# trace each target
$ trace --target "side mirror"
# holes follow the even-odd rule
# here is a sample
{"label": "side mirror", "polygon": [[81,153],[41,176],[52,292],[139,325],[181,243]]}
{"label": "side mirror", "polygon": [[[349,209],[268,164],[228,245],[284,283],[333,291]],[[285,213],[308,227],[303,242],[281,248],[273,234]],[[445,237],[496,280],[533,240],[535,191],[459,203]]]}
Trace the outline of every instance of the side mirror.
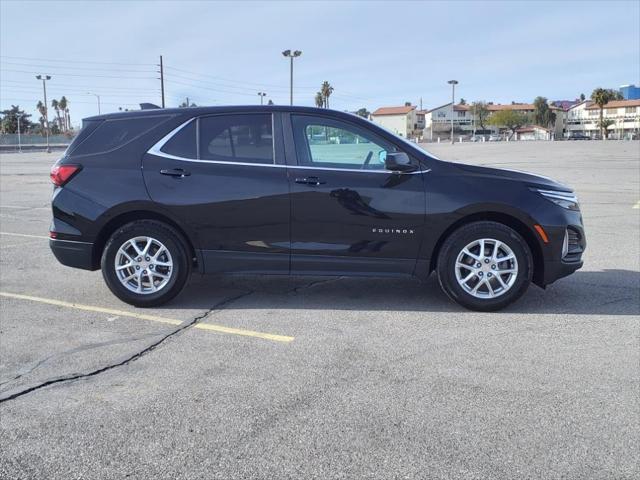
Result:
{"label": "side mirror", "polygon": [[414,171],[418,168],[412,164],[407,154],[403,152],[387,152],[385,160],[385,169],[396,172],[409,172]]}

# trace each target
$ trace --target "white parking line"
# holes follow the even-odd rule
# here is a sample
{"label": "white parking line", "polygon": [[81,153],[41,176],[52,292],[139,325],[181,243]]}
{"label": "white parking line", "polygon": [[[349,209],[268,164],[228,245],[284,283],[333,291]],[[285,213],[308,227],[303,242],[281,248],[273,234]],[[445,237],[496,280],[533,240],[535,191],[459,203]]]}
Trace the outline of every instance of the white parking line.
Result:
{"label": "white parking line", "polygon": [[49,239],[49,237],[47,236],[33,235],[29,234],[25,234],[10,232],[0,232],[0,235],[4,235],[22,237],[30,238]]}
{"label": "white parking line", "polygon": [[640,201],[639,201],[631,208],[636,209],[640,209]]}

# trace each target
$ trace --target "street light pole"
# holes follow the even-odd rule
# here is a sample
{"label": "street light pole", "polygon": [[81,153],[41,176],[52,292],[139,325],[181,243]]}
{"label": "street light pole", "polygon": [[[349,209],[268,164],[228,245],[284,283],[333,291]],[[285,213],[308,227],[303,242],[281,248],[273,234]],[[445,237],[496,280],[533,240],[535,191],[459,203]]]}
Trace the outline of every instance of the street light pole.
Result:
{"label": "street light pole", "polygon": [[97,94],[91,92],[87,92],[87,95],[92,95],[96,97],[97,99],[98,114],[100,115],[101,113],[101,109],[100,96]]}
{"label": "street light pole", "polygon": [[282,51],[283,56],[290,58],[290,105],[293,105],[293,59],[300,56],[303,52],[298,50],[293,51],[289,50]]}
{"label": "street light pole", "polygon": [[21,143],[20,120],[23,114],[18,114],[17,117],[17,123],[18,139],[19,153],[22,153],[21,147]]}
{"label": "street light pole", "polygon": [[267,93],[263,92],[258,92],[258,94],[260,97],[260,105],[264,105],[263,104],[264,97],[268,94]]}
{"label": "street light pole", "polygon": [[49,142],[49,138],[50,130],[49,132],[48,109],[47,99],[46,86],[46,81],[51,79],[51,76],[47,75],[37,75],[35,79],[42,80],[44,95],[45,122],[46,130],[46,135],[47,153],[51,153],[51,150]]}
{"label": "street light pole", "polygon": [[455,87],[459,82],[456,80],[451,80],[447,82],[449,83],[448,84],[452,85],[452,101],[451,106],[452,104],[451,121],[451,144],[454,144],[454,116],[455,94]]}

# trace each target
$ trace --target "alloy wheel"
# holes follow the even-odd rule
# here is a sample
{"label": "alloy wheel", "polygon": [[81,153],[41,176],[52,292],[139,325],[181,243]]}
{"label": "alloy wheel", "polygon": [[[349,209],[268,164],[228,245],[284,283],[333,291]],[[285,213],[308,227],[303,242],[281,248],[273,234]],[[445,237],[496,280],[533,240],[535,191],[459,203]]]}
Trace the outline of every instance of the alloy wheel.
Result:
{"label": "alloy wheel", "polygon": [[462,249],[457,257],[455,264],[455,274],[458,284],[469,294],[476,298],[483,299],[490,299],[498,297],[509,291],[516,281],[518,273],[518,264],[515,254],[507,244],[498,240],[489,238],[483,238],[471,242]]}

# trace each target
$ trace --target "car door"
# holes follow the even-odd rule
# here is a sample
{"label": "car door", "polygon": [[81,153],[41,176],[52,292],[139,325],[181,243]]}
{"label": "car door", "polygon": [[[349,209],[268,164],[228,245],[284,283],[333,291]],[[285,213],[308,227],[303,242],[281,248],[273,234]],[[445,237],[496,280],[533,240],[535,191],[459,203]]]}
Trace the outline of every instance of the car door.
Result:
{"label": "car door", "polygon": [[399,151],[397,146],[361,125],[328,116],[292,114],[285,119],[289,182],[291,193],[291,273],[360,274],[413,274],[424,231],[425,211],[425,193],[422,169],[416,159],[416,171],[409,173],[390,172],[385,169],[384,158],[386,153]]}
{"label": "car door", "polygon": [[263,111],[259,113],[224,114],[204,116],[190,120],[166,136],[147,153],[143,160],[144,178],[152,200],[188,226],[196,237],[195,242],[201,250],[206,272],[254,272],[289,273],[289,189],[282,147],[280,121],[274,122],[273,115]]}

